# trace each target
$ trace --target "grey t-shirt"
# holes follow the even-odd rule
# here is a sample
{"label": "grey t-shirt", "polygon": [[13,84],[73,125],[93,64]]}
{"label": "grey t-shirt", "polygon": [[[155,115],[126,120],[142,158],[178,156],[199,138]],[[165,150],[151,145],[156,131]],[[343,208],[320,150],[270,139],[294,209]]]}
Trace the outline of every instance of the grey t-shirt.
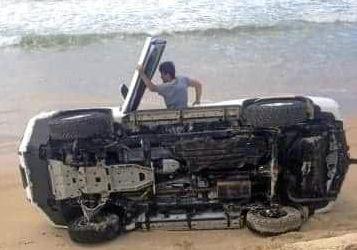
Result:
{"label": "grey t-shirt", "polygon": [[166,105],[168,109],[180,109],[185,108],[187,107],[188,95],[187,89],[190,81],[188,77],[178,76],[175,79],[170,82],[164,83],[157,85],[157,91],[159,95],[163,96]]}

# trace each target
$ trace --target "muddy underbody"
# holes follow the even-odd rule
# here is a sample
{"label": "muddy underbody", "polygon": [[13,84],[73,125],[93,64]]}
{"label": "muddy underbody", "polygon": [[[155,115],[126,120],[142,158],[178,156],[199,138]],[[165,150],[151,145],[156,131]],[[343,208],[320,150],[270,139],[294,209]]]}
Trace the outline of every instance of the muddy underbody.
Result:
{"label": "muddy underbody", "polygon": [[[304,220],[316,210],[324,207],[338,196],[348,165],[348,157],[342,122],[312,106],[313,114],[307,112],[306,104],[303,112],[288,113],[276,117],[264,115],[272,109],[255,110],[248,105],[245,109],[234,107],[199,108],[182,111],[138,111],[124,117],[118,122],[113,119],[110,110],[104,109],[61,112],[48,119],[48,128],[49,139],[38,148],[39,158],[47,163],[50,190],[44,207],[58,224],[69,226],[70,234],[74,240],[83,242],[98,234],[98,224],[105,228],[98,240],[113,238],[112,230],[121,232],[137,228],[147,229],[166,228],[182,230],[240,228],[247,224],[252,230],[266,234],[274,234],[298,229]],[[86,230],[78,229],[79,225],[86,225]],[[117,221],[116,226],[110,225],[110,221]]]}

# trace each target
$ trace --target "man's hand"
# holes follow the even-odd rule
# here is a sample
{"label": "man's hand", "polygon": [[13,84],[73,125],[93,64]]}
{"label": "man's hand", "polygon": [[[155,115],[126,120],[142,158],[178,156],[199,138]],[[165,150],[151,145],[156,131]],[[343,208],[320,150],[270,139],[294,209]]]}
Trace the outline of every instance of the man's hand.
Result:
{"label": "man's hand", "polygon": [[156,92],[158,91],[158,87],[150,80],[144,72],[144,68],[143,65],[139,65],[141,64],[137,65],[136,70],[137,68],[140,77],[143,81],[147,88],[151,91]]}
{"label": "man's hand", "polygon": [[195,98],[196,96],[195,100],[192,105],[195,106],[195,105],[199,105],[200,103],[201,98],[202,94],[202,85],[198,80],[190,79],[190,82],[189,80],[188,86],[196,88],[195,89]]}
{"label": "man's hand", "polygon": [[144,72],[143,65],[139,64],[138,64],[136,68],[138,71],[141,76]]}

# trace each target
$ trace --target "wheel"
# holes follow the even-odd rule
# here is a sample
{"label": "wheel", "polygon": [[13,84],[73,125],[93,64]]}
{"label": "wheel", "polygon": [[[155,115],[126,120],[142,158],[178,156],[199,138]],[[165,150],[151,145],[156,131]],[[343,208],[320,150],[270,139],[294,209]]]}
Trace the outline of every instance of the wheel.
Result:
{"label": "wheel", "polygon": [[248,211],[246,219],[247,223],[247,227],[253,231],[265,235],[276,235],[288,232],[297,230],[301,227],[303,219],[300,211],[292,207],[285,206],[285,207],[276,208],[276,209],[265,208],[253,209]]}
{"label": "wheel", "polygon": [[116,238],[120,232],[120,223],[119,216],[115,214],[102,214],[97,216],[91,221],[87,221],[84,216],[79,217],[69,225],[68,230],[69,235],[72,240],[76,242],[83,243],[97,243],[107,241]]}
{"label": "wheel", "polygon": [[264,101],[249,104],[244,108],[242,113],[243,123],[255,127],[281,127],[295,125],[302,122],[306,121],[308,119],[307,108],[305,103],[301,101],[291,100],[281,100],[283,101],[267,102],[262,102]]}
{"label": "wheel", "polygon": [[94,137],[104,137],[108,136],[112,133],[113,129],[113,123],[111,117],[107,114],[96,112],[91,113],[87,112],[80,112],[76,114],[70,114],[57,117],[52,120],[49,124],[50,138],[54,140],[65,140],[84,139]]}

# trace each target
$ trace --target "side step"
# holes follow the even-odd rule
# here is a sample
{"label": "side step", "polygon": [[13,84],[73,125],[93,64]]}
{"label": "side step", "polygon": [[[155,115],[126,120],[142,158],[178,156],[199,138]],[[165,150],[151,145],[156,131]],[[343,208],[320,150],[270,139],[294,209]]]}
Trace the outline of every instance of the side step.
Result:
{"label": "side step", "polygon": [[244,219],[240,213],[229,213],[229,214],[222,212],[208,212],[206,213],[196,214],[192,216],[187,216],[187,214],[177,214],[169,215],[159,214],[155,216],[149,217],[142,216],[137,220],[138,227],[144,229],[149,230],[153,230],[162,229],[174,231],[192,230],[225,229],[238,229],[243,228],[244,224]]}

